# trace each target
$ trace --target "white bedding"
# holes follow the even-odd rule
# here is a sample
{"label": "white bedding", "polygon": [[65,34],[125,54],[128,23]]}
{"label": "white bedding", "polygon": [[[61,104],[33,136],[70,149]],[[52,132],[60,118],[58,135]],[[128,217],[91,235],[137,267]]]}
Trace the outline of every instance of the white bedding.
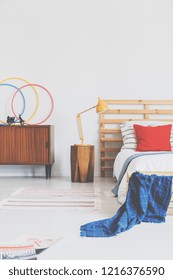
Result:
{"label": "white bedding", "polygon": [[[120,203],[124,203],[126,197],[127,179],[127,172],[132,173],[136,171],[142,172],[147,171],[155,172],[157,171],[168,172],[173,171],[173,153],[168,154],[170,153],[163,154],[158,152],[155,153],[159,154],[159,156],[149,155],[148,156],[146,151],[145,153],[146,155],[133,159],[130,163],[125,174],[124,175],[119,187],[118,195],[118,199]],[[118,178],[124,163],[126,159],[130,156],[134,154],[138,154],[140,152],[135,152],[134,150],[126,149],[120,151],[115,160],[113,170],[113,175],[117,178]]]}

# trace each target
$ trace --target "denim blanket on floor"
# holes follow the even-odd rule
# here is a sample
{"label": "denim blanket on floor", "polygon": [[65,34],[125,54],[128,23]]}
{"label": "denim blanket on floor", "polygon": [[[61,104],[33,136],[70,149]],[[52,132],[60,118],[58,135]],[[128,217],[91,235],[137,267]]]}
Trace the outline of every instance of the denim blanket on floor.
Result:
{"label": "denim blanket on floor", "polygon": [[172,176],[159,176],[154,174],[152,175],[146,175],[138,172],[134,172],[130,178],[128,190],[126,199],[125,203],[121,206],[117,212],[113,217],[109,218],[88,223],[80,227],[80,236],[93,237],[108,237],[113,236],[125,231],[142,222],[151,222],[158,223],[165,222],[166,213],[171,199],[172,193]]}

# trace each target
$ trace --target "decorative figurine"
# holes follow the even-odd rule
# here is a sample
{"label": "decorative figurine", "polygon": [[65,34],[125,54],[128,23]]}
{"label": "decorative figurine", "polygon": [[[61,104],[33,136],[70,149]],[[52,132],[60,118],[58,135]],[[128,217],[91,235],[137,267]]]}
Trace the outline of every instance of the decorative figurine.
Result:
{"label": "decorative figurine", "polygon": [[6,121],[8,125],[11,125],[16,123],[20,123],[21,126],[23,126],[25,121],[22,119],[22,118],[20,114],[18,119],[14,119],[16,118],[14,117],[7,116],[7,120]]}
{"label": "decorative figurine", "polygon": [[14,123],[15,121],[15,117],[11,117],[7,116],[7,121],[6,121],[8,125],[10,125]]}
{"label": "decorative figurine", "polygon": [[25,121],[22,119],[21,115],[19,115],[19,121],[21,126],[23,126]]}

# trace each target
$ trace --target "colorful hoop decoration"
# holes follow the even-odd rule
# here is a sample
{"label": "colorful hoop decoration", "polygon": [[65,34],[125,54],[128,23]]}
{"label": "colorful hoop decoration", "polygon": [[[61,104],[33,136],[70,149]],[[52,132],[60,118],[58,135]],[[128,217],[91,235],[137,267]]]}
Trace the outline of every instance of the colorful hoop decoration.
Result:
{"label": "colorful hoop decoration", "polygon": [[[43,122],[47,121],[50,116],[52,113],[54,106],[54,102],[52,97],[49,91],[44,87],[38,84],[28,84],[24,85],[17,89],[18,90],[14,93],[11,104],[12,111],[15,117],[18,119],[18,117],[15,113],[14,111],[14,107],[13,105],[16,94],[21,90],[25,88],[30,86],[31,87],[38,87],[42,89],[49,95],[51,102],[51,108],[49,113],[45,119],[44,119],[40,122],[34,124],[34,125],[38,125],[43,123]],[[30,125],[27,122],[26,120],[25,123],[26,124]]]}
{"label": "colorful hoop decoration", "polygon": [[[25,110],[25,108],[26,104],[24,96],[21,90],[17,87],[11,84],[6,83],[8,84],[4,83],[0,83],[0,86],[9,86],[14,88],[18,90],[16,91],[19,91],[22,97],[23,101],[23,108],[20,114],[22,116]],[[7,124],[7,122],[0,120],[1,123],[6,124]]]}
{"label": "colorful hoop decoration", "polygon": [[[29,122],[36,114],[38,110],[38,106],[39,102],[38,93],[34,87],[32,86],[31,86],[35,93],[36,97],[36,105],[35,109],[33,113],[30,117],[30,118],[27,119],[26,122]],[[9,80],[19,80],[25,82],[26,84],[30,84],[31,83],[27,80],[19,77],[10,77],[5,79],[1,81],[0,80],[0,84],[1,84]],[[5,123],[7,122],[2,122]]]}

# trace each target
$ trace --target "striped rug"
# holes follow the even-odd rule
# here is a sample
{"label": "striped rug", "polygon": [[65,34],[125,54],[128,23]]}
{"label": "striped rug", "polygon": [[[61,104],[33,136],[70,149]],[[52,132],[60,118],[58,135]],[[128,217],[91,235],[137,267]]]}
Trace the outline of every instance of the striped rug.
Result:
{"label": "striped rug", "polygon": [[42,188],[21,188],[11,194],[11,197],[5,199],[0,202],[0,209],[48,209],[65,208],[70,209],[68,208],[75,209],[98,209],[100,204],[99,198],[98,198],[100,194],[95,192],[93,189],[64,189],[54,188],[50,189]]}
{"label": "striped rug", "polygon": [[167,215],[173,215],[173,202],[171,198],[171,201],[169,205],[168,212],[167,210]]}
{"label": "striped rug", "polygon": [[77,196],[88,197],[96,197],[100,196],[100,192],[93,189],[85,188],[75,188],[71,189],[53,188],[20,188],[11,194],[12,197],[20,198],[23,197],[36,197],[36,195],[39,199],[40,195],[42,197],[57,197],[72,196],[79,197]]}

